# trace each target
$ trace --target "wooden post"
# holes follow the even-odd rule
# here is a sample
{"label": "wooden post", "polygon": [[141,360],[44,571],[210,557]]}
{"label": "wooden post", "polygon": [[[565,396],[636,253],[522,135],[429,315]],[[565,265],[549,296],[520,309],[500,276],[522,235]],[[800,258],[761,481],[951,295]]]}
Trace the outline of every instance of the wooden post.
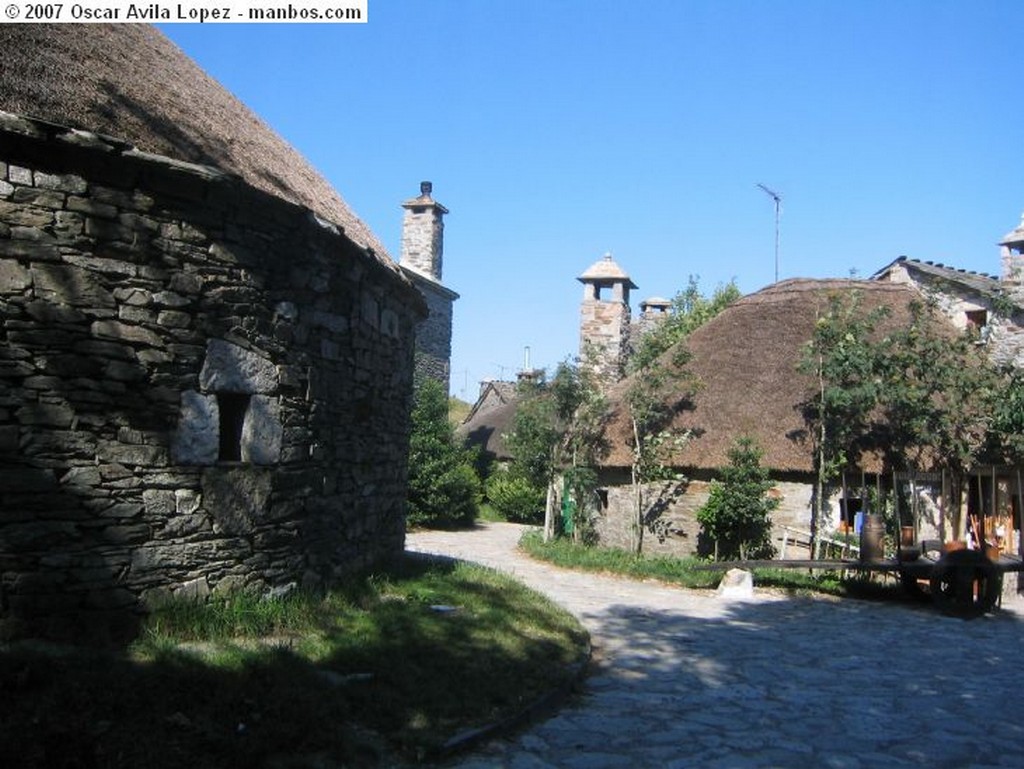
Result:
{"label": "wooden post", "polygon": [[844,468],[841,475],[842,489],[842,496],[843,500],[842,504],[841,520],[845,525],[845,521],[849,514],[849,501],[847,485],[846,472]]}
{"label": "wooden post", "polygon": [[[981,470],[980,469],[976,472],[978,487],[978,500],[979,516],[982,522],[979,525],[979,530],[974,532],[976,537],[980,539],[983,535],[984,507],[984,497]],[[985,543],[981,542],[977,542],[975,545],[976,549],[980,548],[983,549]]]}
{"label": "wooden post", "polygon": [[899,539],[899,531],[901,528],[902,522],[899,501],[898,482],[896,470],[893,470],[893,500],[897,534],[897,542]]}
{"label": "wooden post", "polygon": [[[1024,560],[1024,489],[1022,489],[1020,465],[1016,469],[1016,474],[1018,498],[1018,514],[1022,527],[1018,529],[1017,540],[1018,553]],[[1013,522],[1011,517],[1011,530],[1013,530]]]}
{"label": "wooden post", "polygon": [[947,491],[946,486],[946,477],[945,468],[942,468],[940,477],[939,518],[940,527],[939,534],[941,539],[945,540],[946,534],[946,515],[947,511],[946,500]]}

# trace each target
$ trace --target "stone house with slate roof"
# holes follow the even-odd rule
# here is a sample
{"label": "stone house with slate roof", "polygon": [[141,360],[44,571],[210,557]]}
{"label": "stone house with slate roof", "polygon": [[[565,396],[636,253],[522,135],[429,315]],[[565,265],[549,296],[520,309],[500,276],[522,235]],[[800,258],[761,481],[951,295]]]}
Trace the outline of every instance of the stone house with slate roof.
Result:
{"label": "stone house with slate roof", "polygon": [[[910,303],[927,296],[935,298],[937,310],[950,335],[974,329],[992,361],[1024,366],[1024,223],[1000,242],[1003,271],[999,278],[902,257],[878,271],[869,281],[831,280],[787,280],[742,298],[698,330],[685,342],[693,356],[687,368],[701,382],[698,391],[678,410],[672,428],[692,433],[690,441],[669,461],[687,476],[687,484],[661,487],[652,506],[646,547],[655,552],[689,554],[699,550],[696,510],[706,502],[710,481],[728,461],[727,453],[735,438],[749,434],[765,452],[763,464],[771,469],[780,505],[773,517],[778,541],[783,527],[806,531],[809,527],[814,464],[799,407],[814,384],[797,372],[801,345],[810,339],[816,315],[832,293],[858,291],[866,308],[886,306],[890,313],[883,325],[904,323]],[[602,459],[600,496],[602,509],[596,526],[602,543],[628,547],[632,504],[629,477],[631,432],[622,399],[631,382],[627,379],[611,387],[612,416],[607,432],[611,451]],[[973,478],[967,507],[982,499],[986,510],[1004,510],[1010,529],[1021,530],[1017,478],[1012,474],[995,479]],[[860,493],[854,488],[843,500],[837,493],[828,501],[835,529],[852,523],[853,514],[861,509]],[[923,504],[920,535],[941,536],[943,525],[935,508]],[[872,486],[880,467],[868,457],[861,462]],[[1010,531],[1006,542],[1016,550],[1020,542]],[[860,488],[863,478],[855,478],[850,485]]]}
{"label": "stone house with slate roof", "polygon": [[195,597],[240,588],[264,591],[323,585],[403,550],[409,422],[417,326],[427,317],[427,303],[408,276],[326,180],[291,147],[154,28],[146,25],[0,25],[0,331],[0,639],[30,635],[103,642],[124,640],[147,605],[173,595]]}

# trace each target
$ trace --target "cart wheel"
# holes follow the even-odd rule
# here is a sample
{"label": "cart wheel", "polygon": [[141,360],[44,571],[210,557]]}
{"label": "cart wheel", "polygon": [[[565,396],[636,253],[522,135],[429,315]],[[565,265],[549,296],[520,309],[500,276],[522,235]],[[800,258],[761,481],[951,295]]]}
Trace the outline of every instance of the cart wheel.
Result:
{"label": "cart wheel", "polygon": [[992,562],[980,551],[958,550],[944,555],[934,567],[930,580],[931,593],[936,606],[945,613],[967,618],[973,618],[991,611],[999,597],[1002,587],[1002,575]]}

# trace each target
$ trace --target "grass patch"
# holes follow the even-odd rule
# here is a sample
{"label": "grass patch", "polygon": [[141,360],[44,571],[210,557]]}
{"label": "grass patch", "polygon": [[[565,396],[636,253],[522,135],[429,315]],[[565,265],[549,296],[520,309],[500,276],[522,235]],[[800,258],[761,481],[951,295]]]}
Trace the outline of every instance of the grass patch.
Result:
{"label": "grass patch", "polygon": [[391,571],[362,578],[328,595],[296,595],[264,601],[247,595],[201,606],[174,603],[150,615],[142,636],[124,653],[23,644],[0,647],[0,767],[292,767],[316,765],[370,767],[419,759],[457,733],[513,714],[567,677],[569,665],[582,659],[587,635],[569,614],[508,578],[474,565],[407,559]]}
{"label": "grass patch", "polygon": [[[696,557],[691,558],[645,555],[637,556],[625,550],[577,545],[562,537],[545,543],[539,531],[527,531],[520,540],[520,548],[530,556],[564,568],[619,575],[637,579],[652,579],[693,589],[715,589],[721,580],[723,572],[701,568],[709,563]],[[755,584],[760,587],[782,590],[794,594],[824,594],[852,597],[882,599],[903,598],[902,589],[894,582],[862,577],[844,578],[839,572],[784,569],[756,568],[752,570]]]}
{"label": "grass patch", "polygon": [[560,567],[600,573],[607,573],[626,576],[637,579],[655,579],[689,588],[709,588],[717,586],[721,576],[713,572],[701,571],[693,568],[703,562],[696,559],[682,559],[673,557],[644,555],[639,557],[625,550],[577,545],[564,537],[545,542],[540,531],[527,531],[520,540],[520,547],[532,557],[549,562]]}

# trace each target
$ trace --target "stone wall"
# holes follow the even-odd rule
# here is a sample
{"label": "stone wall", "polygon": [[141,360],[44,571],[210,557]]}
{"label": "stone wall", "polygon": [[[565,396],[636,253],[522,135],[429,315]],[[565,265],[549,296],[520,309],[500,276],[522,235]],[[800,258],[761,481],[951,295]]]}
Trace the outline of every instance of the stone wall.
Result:
{"label": "stone wall", "polygon": [[412,271],[406,271],[406,274],[422,295],[428,308],[428,315],[416,328],[416,378],[425,377],[435,379],[448,391],[450,383],[450,366],[453,324],[453,307],[457,294],[438,283],[427,279]]}
{"label": "stone wall", "polygon": [[310,213],[210,169],[146,155],[116,141],[0,113],[0,549],[0,637],[32,635],[102,641],[125,635],[144,606],[172,595],[200,596],[227,589],[265,590],[320,586],[402,549],[414,329],[426,310],[408,280]]}
{"label": "stone wall", "polygon": [[629,342],[630,322],[631,318],[629,305],[619,301],[605,301],[598,299],[585,299],[581,304],[580,327],[580,357],[586,361],[592,356],[597,375],[604,382],[610,385],[620,380],[624,373]]}
{"label": "stone wall", "polygon": [[[649,507],[644,538],[644,551],[653,554],[684,556],[707,553],[713,545],[702,541],[696,513],[707,501],[710,491],[710,477],[698,477],[683,483],[658,483],[645,486],[644,497]],[[601,545],[626,549],[630,547],[634,500],[627,469],[608,468],[601,471],[601,496],[608,501],[595,523]],[[813,484],[790,480],[777,480],[771,493],[780,501],[772,517],[773,526],[772,541],[779,549],[783,535],[783,527],[809,531]],[[828,504],[825,509],[832,520],[830,529],[838,526],[838,505]],[[805,557],[806,553],[793,544],[787,553],[788,557]]]}

